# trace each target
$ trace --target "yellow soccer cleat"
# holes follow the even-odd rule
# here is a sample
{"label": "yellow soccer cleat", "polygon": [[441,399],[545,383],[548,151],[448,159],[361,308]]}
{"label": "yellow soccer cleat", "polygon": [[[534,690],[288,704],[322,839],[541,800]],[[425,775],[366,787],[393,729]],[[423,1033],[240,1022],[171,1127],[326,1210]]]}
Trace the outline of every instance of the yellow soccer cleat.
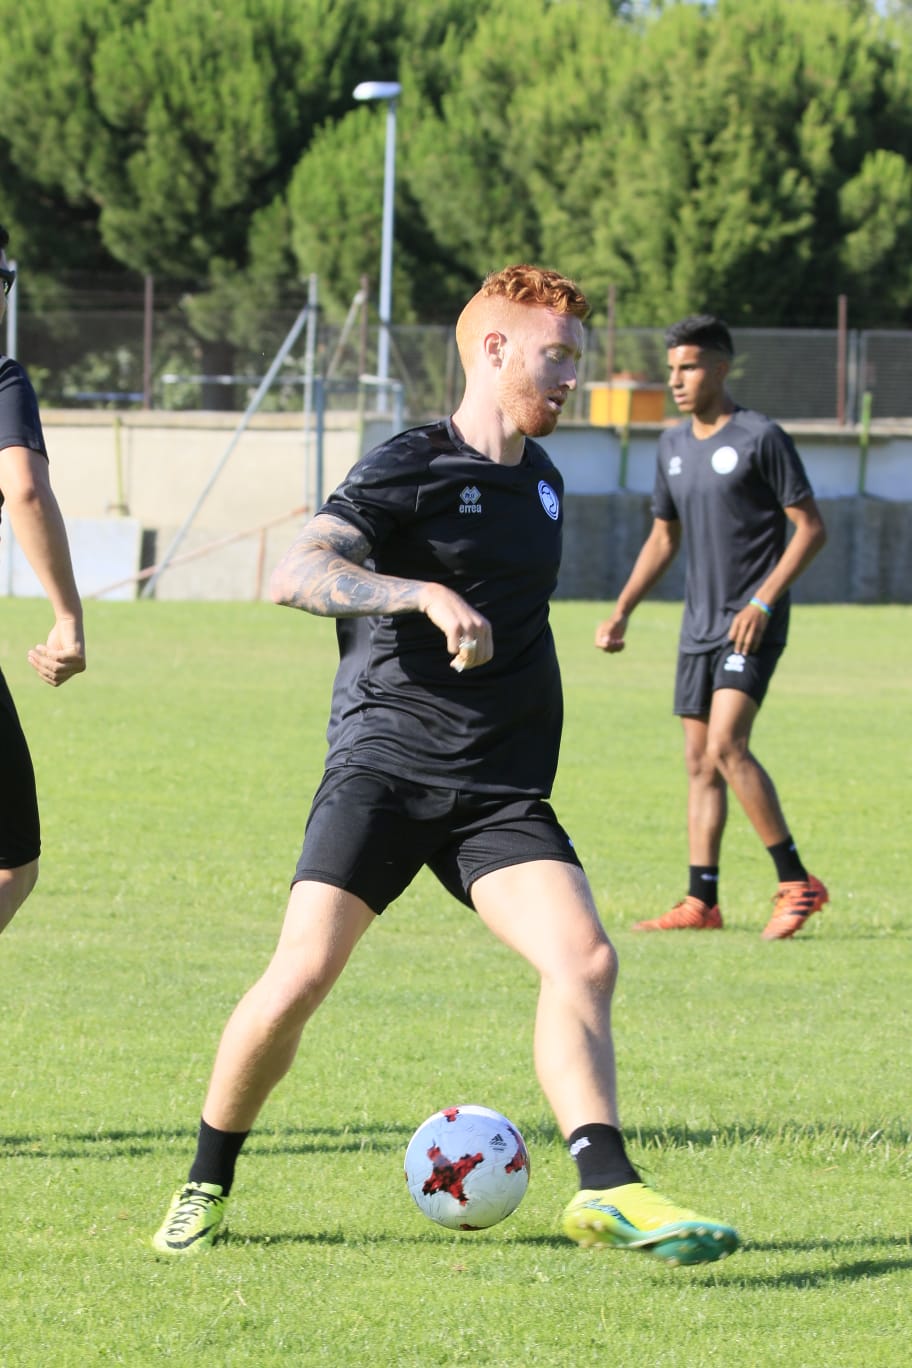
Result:
{"label": "yellow soccer cleat", "polygon": [[721,1260],[739,1247],[741,1239],[733,1228],[678,1206],[641,1182],[598,1191],[582,1189],[565,1209],[562,1224],[564,1233],[582,1247],[608,1247],[640,1250],[671,1265],[690,1265]]}
{"label": "yellow soccer cleat", "polygon": [[220,1186],[204,1183],[189,1182],[175,1193],[163,1223],[152,1239],[153,1248],[160,1253],[169,1255],[188,1256],[210,1248],[224,1231],[223,1223],[227,1200]]}

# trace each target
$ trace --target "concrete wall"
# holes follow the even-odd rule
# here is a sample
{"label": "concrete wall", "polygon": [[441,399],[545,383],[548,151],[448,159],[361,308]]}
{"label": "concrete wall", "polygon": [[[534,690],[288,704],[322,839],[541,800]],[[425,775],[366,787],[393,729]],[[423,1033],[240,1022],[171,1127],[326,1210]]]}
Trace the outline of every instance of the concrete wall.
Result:
{"label": "concrete wall", "polygon": [[[260,415],[236,438],[237,415],[217,413],[162,413],[58,410],[43,414],[55,489],[79,550],[77,572],[84,592],[90,595],[160,559],[196,504],[202,500],[174,564],[155,586],[158,598],[240,599],[262,597],[273,565],[292,540],[305,510],[312,510],[362,453],[389,434],[389,425],[376,419],[359,427],[351,415],[329,414],[322,444],[305,426],[302,414]],[[831,541],[796,587],[797,601],[912,602],[912,426],[878,426],[863,461],[858,432],[823,424],[790,425],[826,517]],[[566,481],[565,557],[559,595],[609,600],[617,593],[647,532],[658,426],[635,425],[625,448],[617,429],[567,424],[545,442]],[[92,563],[91,546],[115,540],[101,535],[110,520],[129,517],[138,523],[142,535],[117,539],[128,549],[119,568]],[[0,544],[0,592],[30,592],[12,585],[9,528],[4,522]],[[664,598],[681,598],[684,563],[680,556],[656,592]],[[200,557],[194,553],[215,543],[222,545]]]}
{"label": "concrete wall", "polygon": [[[253,599],[263,596],[271,569],[294,537],[304,509],[313,509],[321,455],[324,488],[333,487],[361,453],[362,434],[351,418],[329,415],[320,454],[314,434],[305,430],[301,414],[257,415],[237,440],[238,414],[214,412],[184,413],[49,410],[42,415],[55,490],[70,529],[79,584],[86,597],[95,594],[161,559],[200,497],[204,498],[168,572],[156,584],[156,597],[176,599]],[[124,517],[138,520],[143,531],[139,549],[115,569],[108,558],[102,568],[86,550],[104,522]],[[32,581],[12,557],[9,526],[0,526],[0,593],[10,591],[14,581],[24,583],[23,593],[32,592]],[[217,543],[224,543],[204,556],[196,554]],[[102,594],[107,598],[122,596],[122,589]]]}
{"label": "concrete wall", "polygon": [[[828,544],[792,589],[795,602],[912,602],[912,429],[906,424],[885,425],[872,433],[866,453],[862,451],[859,432],[823,424],[787,427],[800,451],[828,528]],[[546,444],[565,477],[565,549],[559,592],[560,597],[613,599],[620,590],[651,524],[650,504],[659,427],[638,426],[632,430],[625,455],[619,435],[614,429],[567,428],[553,435]],[[653,593],[656,598],[672,600],[683,598],[686,547]]]}

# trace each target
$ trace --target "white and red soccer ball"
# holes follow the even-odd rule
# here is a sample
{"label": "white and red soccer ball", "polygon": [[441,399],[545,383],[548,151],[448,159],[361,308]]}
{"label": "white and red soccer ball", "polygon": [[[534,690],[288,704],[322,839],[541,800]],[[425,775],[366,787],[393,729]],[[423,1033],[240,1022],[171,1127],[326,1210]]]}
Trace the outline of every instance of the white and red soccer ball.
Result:
{"label": "white and red soccer ball", "polygon": [[495,1225],[516,1210],[528,1187],[530,1164],[527,1148],[518,1129],[501,1113],[483,1106],[469,1105],[441,1109],[426,1120],[415,1132],[405,1154],[405,1175],[409,1190],[421,1212],[435,1222],[450,1229],[479,1230]]}

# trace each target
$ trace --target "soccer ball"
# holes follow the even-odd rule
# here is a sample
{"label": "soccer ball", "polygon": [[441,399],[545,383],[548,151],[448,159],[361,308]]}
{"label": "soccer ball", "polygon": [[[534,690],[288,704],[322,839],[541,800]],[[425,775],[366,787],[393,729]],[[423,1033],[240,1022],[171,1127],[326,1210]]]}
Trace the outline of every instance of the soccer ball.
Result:
{"label": "soccer ball", "polygon": [[517,1128],[500,1113],[482,1106],[468,1105],[441,1109],[426,1120],[415,1132],[405,1154],[405,1177],[412,1197],[423,1214],[444,1227],[468,1231],[484,1229],[497,1224],[516,1209],[526,1192],[531,1164],[526,1146]]}

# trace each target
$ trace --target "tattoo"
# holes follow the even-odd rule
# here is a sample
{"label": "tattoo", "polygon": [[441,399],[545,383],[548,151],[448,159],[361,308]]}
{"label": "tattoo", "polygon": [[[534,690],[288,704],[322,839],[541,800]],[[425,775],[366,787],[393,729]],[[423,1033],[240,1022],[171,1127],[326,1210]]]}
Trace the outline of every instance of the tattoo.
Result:
{"label": "tattoo", "polygon": [[364,534],[345,520],[323,513],[310,521],[278,565],[272,577],[271,590],[274,601],[321,616],[340,617],[419,612],[419,599],[423,586],[421,582],[377,573],[360,567],[370,554],[371,546]]}

